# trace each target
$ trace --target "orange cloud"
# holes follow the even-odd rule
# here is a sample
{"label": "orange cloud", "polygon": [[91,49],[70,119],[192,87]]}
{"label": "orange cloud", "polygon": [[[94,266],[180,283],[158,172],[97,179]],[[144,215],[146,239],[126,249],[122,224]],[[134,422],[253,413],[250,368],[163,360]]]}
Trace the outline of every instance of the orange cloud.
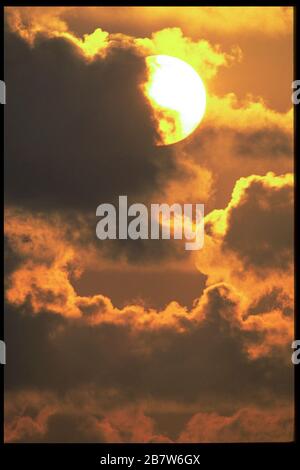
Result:
{"label": "orange cloud", "polygon": [[63,399],[55,394],[47,392],[22,391],[7,394],[5,405],[5,442],[65,442],[64,429],[69,437],[67,442],[77,442],[78,437],[81,441],[92,442],[127,443],[164,442],[226,443],[235,442],[280,442],[293,441],[293,410],[285,403],[274,404],[263,409],[256,406],[243,407],[236,411],[225,415],[214,412],[204,411],[195,413],[179,431],[178,437],[171,439],[165,434],[157,433],[157,421],[149,415],[148,404],[142,403],[134,405],[127,404],[121,408],[115,407],[108,409],[100,391],[79,389],[67,394]]}
{"label": "orange cloud", "polygon": [[[293,192],[293,176],[289,174],[276,177],[272,172],[264,176],[254,175],[238,180],[232,193],[231,200],[225,209],[214,210],[206,216],[205,221],[206,232],[204,245],[204,249],[196,255],[196,262],[199,270],[207,275],[207,284],[213,286],[217,283],[224,282],[236,289],[240,298],[244,329],[264,332],[264,343],[248,345],[248,353],[254,357],[264,353],[277,344],[287,344],[293,338],[293,319],[291,315],[285,315],[283,309],[293,311],[294,288],[292,226]],[[273,292],[281,292],[284,300],[272,306],[262,306],[260,315],[245,313],[251,311],[250,307]],[[261,224],[267,220],[268,230]]]}
{"label": "orange cloud", "polygon": [[207,117],[205,120],[205,126],[212,126],[218,128],[222,127],[240,130],[259,129],[277,127],[292,134],[293,128],[293,111],[292,107],[287,113],[280,113],[268,108],[262,99],[259,99],[249,96],[242,102],[238,101],[234,93],[230,93],[222,97],[219,97],[212,94],[207,96]]}
{"label": "orange cloud", "polygon": [[[54,314],[66,319],[61,329],[88,327],[95,331],[98,326],[105,325],[126,329],[140,352],[150,355],[157,346],[151,343],[144,344],[143,338],[150,332],[155,339],[161,333],[165,342],[169,331],[171,338],[190,340],[190,335],[211,324],[222,330],[222,339],[233,338],[251,367],[258,360],[288,356],[293,335],[293,304],[294,292],[293,251],[290,227],[293,204],[293,179],[290,173],[278,176],[270,172],[263,176],[251,174],[262,170],[259,164],[270,165],[263,152],[258,158],[256,152],[249,166],[239,159],[237,164],[247,176],[237,180],[227,207],[221,204],[206,216],[206,235],[204,249],[193,257],[199,271],[207,276],[205,289],[189,310],[175,299],[160,310],[148,307],[146,303],[133,301],[118,309],[113,300],[102,294],[100,285],[97,295],[81,295],[74,286],[74,280],[88,267],[105,268],[105,262],[89,241],[82,246],[82,240],[88,240],[86,224],[71,230],[59,215],[36,215],[8,208],[5,219],[5,235],[17,261],[6,280],[6,301],[28,315]],[[191,64],[205,80],[207,92],[207,112],[200,129],[193,136],[200,141],[199,158],[189,154],[188,139],[174,150],[174,160],[181,175],[168,181],[161,190],[169,203],[190,201],[209,202],[215,190],[215,184],[227,165],[227,171],[233,173],[232,155],[225,161],[226,142],[220,130],[227,129],[247,136],[249,132],[280,131],[288,140],[293,136],[293,110],[282,113],[270,109],[262,99],[248,95],[240,101],[234,93],[217,96],[214,89],[214,80],[219,71],[243,60],[243,51],[237,46],[222,48],[210,40],[203,39],[205,33],[213,34],[215,30],[229,37],[233,34],[289,35],[292,29],[292,8],[236,8],[234,16],[231,8],[119,8],[120,15],[116,16],[113,8],[78,9],[79,14],[100,19],[96,27],[86,28],[91,34],[80,34],[69,26],[72,8],[23,8],[7,7],[6,12],[9,26],[33,47],[40,34],[50,38],[61,38],[72,43],[79,54],[90,62],[100,54],[102,61],[113,47],[133,48],[139,55],[160,54],[174,55]],[[108,409],[105,398],[118,395],[116,390],[105,390],[105,397],[95,398],[90,393],[74,392],[63,399],[52,393],[41,394],[24,390],[17,394],[9,394],[6,405],[6,442],[50,439],[51,430],[79,428],[81,439],[98,442],[171,442],[171,437],[157,432],[155,419],[149,415],[149,404],[141,403]],[[181,442],[287,441],[292,439],[292,413],[288,406],[275,404],[266,409],[250,406],[224,413],[212,413],[204,407],[187,421],[175,440]],[[137,20],[151,23],[151,33],[139,34],[128,31],[116,34],[104,26],[102,21],[131,22],[132,15],[140,15]],[[217,160],[220,175],[213,170],[211,162],[203,163],[201,151],[205,145],[209,146],[210,158]],[[219,139],[219,148],[209,139],[203,143],[201,139],[211,129],[215,129]],[[50,333],[54,338],[62,333],[60,328]],[[170,20],[174,21],[174,27],[166,27]],[[169,401],[160,408],[174,406]],[[285,146],[284,155],[291,153]],[[153,24],[158,25],[153,33]]]}
{"label": "orange cloud", "polygon": [[[185,61],[194,67],[204,81],[207,93],[207,107],[205,117],[201,125],[201,129],[212,126],[216,128],[222,127],[243,130],[277,127],[292,134],[293,128],[293,114],[292,105],[288,112],[280,113],[269,108],[261,97],[254,97],[249,94],[239,101],[233,91],[219,97],[215,92],[212,80],[222,67],[229,67],[243,60],[243,51],[237,46],[232,46],[229,51],[223,51],[220,45],[212,43],[205,39],[193,39],[179,27],[163,28],[154,32],[148,37],[142,37],[121,33],[109,33],[99,26],[90,34],[85,34],[81,37],[70,30],[66,20],[61,19],[70,9],[63,7],[59,9],[43,8],[25,8],[7,7],[6,12],[8,23],[11,29],[33,45],[37,35],[42,34],[51,38],[60,37],[72,42],[85,57],[90,60],[99,55],[105,57],[112,47],[127,47],[135,49],[138,53],[145,57],[149,55],[162,54],[174,56]],[[199,30],[202,19],[205,24],[210,24],[212,17],[215,29],[218,19],[223,26],[230,24],[230,30],[236,24],[239,31],[245,31],[246,25],[253,23],[254,17],[256,27],[258,21],[262,21],[264,31],[272,30],[291,31],[292,8],[242,8],[242,13],[238,15],[238,8],[234,8],[234,15],[231,7],[202,7],[197,9],[197,26]],[[190,14],[191,8],[181,9],[183,17]],[[142,11],[153,11],[157,16],[158,10],[143,8]],[[175,8],[167,8],[168,11],[180,11]],[[158,11],[163,15],[163,8]],[[92,8],[88,10],[98,11]],[[99,11],[103,10],[100,6]]]}
{"label": "orange cloud", "polygon": [[188,63],[196,69],[204,81],[215,76],[219,67],[224,66],[229,66],[232,62],[241,60],[241,50],[236,47],[231,50],[230,53],[226,53],[221,50],[220,46],[213,46],[206,40],[193,41],[191,38],[185,36],[180,28],[167,28],[152,34],[151,38],[135,38],[135,43],[137,47],[142,49],[145,55],[151,55],[162,54],[174,56]]}
{"label": "orange cloud", "polygon": [[293,7],[197,7],[117,7],[117,15],[115,7],[6,7],[6,12],[11,22],[16,22],[21,27],[29,29],[37,29],[51,24],[60,30],[67,30],[71,21],[76,23],[79,17],[88,26],[98,23],[114,29],[124,30],[137,29],[137,23],[142,23],[144,28],[162,29],[171,24],[182,29],[188,34],[198,37],[199,33],[208,35],[217,33],[231,37],[240,34],[244,35],[257,34],[270,36],[279,35],[286,35],[291,32],[293,17]]}
{"label": "orange cloud", "polygon": [[[279,307],[266,310],[259,314],[253,315],[248,311],[254,300],[265,293],[272,283],[278,287],[283,285],[268,279],[267,283],[261,283],[261,287],[257,289],[253,279],[249,276],[238,284],[235,277],[229,274],[236,264],[221,264],[222,268],[218,266],[220,278],[223,269],[227,276],[220,283],[212,282],[209,276],[209,285],[190,310],[173,300],[163,309],[158,311],[141,304],[128,304],[121,309],[114,306],[111,299],[100,294],[91,296],[78,295],[72,284],[73,267],[78,276],[82,268],[75,255],[76,249],[67,248],[52,252],[52,260],[42,258],[47,250],[47,244],[50,240],[48,255],[51,251],[51,239],[55,240],[55,235],[50,235],[53,225],[44,223],[44,230],[49,236],[44,238],[45,245],[39,244],[40,259],[35,251],[35,259],[31,259],[31,253],[25,245],[25,252],[21,243],[22,235],[21,225],[16,220],[7,222],[7,236],[13,240],[14,249],[23,255],[24,259],[20,266],[9,276],[6,298],[9,303],[20,307],[26,303],[30,305],[34,315],[46,312],[53,313],[91,325],[107,324],[126,325],[136,333],[143,331],[167,329],[171,328],[179,334],[188,334],[190,330],[199,328],[203,322],[208,321],[211,315],[216,313],[210,310],[216,296],[220,298],[220,310],[217,314],[244,337],[244,347],[250,357],[254,358],[272,353],[273,349],[285,347],[293,336],[293,322],[291,317],[285,315]],[[43,230],[35,230],[40,224],[36,221],[31,228],[27,223],[26,230],[28,239],[30,230],[38,240],[43,240]],[[262,336],[261,341],[247,339],[247,332],[259,332]],[[215,278],[217,270],[215,261],[213,269]],[[57,226],[53,230],[54,234],[59,232]],[[60,237],[60,243],[63,248],[64,240]],[[237,204],[239,199],[234,196],[233,200]],[[223,258],[219,255],[217,259],[219,263]],[[15,214],[7,218],[16,218]],[[280,181],[275,179],[275,186]],[[220,234],[224,229],[221,224]],[[209,245],[205,250],[212,250]],[[203,271],[206,272],[201,263]]]}
{"label": "orange cloud", "polygon": [[[112,443],[135,442],[171,442],[168,437],[157,433],[154,420],[146,415],[142,404],[128,405],[122,408],[116,407],[108,411],[100,391],[86,390],[75,390],[67,395],[64,399],[58,398],[55,394],[47,392],[24,391],[8,394],[5,405],[5,442],[38,442],[43,440],[52,442],[51,428],[68,424],[78,429],[74,430],[80,435],[81,440],[84,439],[88,442],[107,442]],[[56,428],[55,437],[55,442],[59,441],[60,432]]]}
{"label": "orange cloud", "polygon": [[284,442],[293,440],[293,413],[290,407],[276,407],[273,409],[261,409],[250,407],[248,408],[242,408],[232,415],[226,416],[222,416],[216,413],[198,413],[194,415],[187,425],[185,430],[181,434],[179,438],[179,442],[189,442],[202,443],[215,442],[222,443],[245,442]]}

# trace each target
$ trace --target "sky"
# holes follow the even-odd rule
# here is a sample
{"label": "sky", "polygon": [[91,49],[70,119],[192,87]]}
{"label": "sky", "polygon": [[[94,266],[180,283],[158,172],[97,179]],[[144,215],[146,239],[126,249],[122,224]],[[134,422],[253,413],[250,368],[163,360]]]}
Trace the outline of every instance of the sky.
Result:
{"label": "sky", "polygon": [[[291,7],[5,7],[5,80],[7,91],[5,114],[5,336],[7,351],[5,370],[5,442],[276,442],[293,440],[293,370],[291,360],[293,333],[294,280],[293,275],[293,113],[291,98],[293,75],[293,11]],[[205,245],[200,251],[185,251],[181,240],[110,240],[103,242],[96,238],[96,207],[101,203],[116,203],[119,195],[127,194],[129,203],[203,203],[205,208]],[[174,144],[160,145],[159,113],[143,90],[149,74],[146,57],[166,54],[190,64],[202,79],[206,92],[206,111],[201,123],[191,134]]]}

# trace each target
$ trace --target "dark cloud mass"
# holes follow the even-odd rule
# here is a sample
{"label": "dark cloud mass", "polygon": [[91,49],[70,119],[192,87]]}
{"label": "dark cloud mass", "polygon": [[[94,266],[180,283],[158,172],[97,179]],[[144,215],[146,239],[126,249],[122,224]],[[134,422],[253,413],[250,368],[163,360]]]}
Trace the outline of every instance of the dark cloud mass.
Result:
{"label": "dark cloud mass", "polygon": [[119,195],[128,195],[128,204],[138,201],[145,202],[162,189],[166,181],[179,174],[171,147],[159,147],[154,144],[157,133],[150,106],[145,99],[140,86],[147,79],[144,59],[131,48],[111,46],[105,59],[98,56],[88,62],[79,48],[64,38],[50,38],[40,35],[32,46],[15,34],[7,31],[5,37],[5,79],[9,86],[9,97],[5,110],[5,134],[6,148],[5,171],[5,198],[7,204],[42,213],[47,219],[51,213],[59,213],[69,224],[69,236],[79,226],[84,226],[85,230],[77,241],[82,244],[95,243],[98,250],[103,249],[104,256],[115,259],[123,256],[133,263],[151,259],[162,259],[182,256],[182,249],[173,243],[120,240],[100,244],[94,235],[97,219],[95,215],[97,206],[102,203],[111,202],[117,205]]}
{"label": "dark cloud mass", "polygon": [[248,314],[252,315],[254,314],[258,314],[278,308],[282,310],[283,314],[289,316],[293,314],[293,310],[291,307],[291,300],[289,296],[285,293],[283,289],[278,288],[274,288],[270,289],[258,299],[249,307]]}
{"label": "dark cloud mass", "polygon": [[139,87],[146,77],[144,59],[131,50],[124,48],[111,48],[105,60],[98,57],[88,63],[78,48],[63,38],[50,39],[40,36],[32,48],[15,34],[7,33],[5,39],[5,81],[9,83],[8,100],[5,110],[5,139],[6,143],[5,192],[7,202],[41,210],[61,210],[65,209],[84,210],[94,214],[99,203],[114,200],[120,193],[135,197],[142,194],[144,198],[155,189],[161,180],[174,169],[169,148],[154,146],[156,131],[151,115],[151,111]]}
{"label": "dark cloud mass", "polygon": [[293,152],[292,140],[290,135],[279,128],[274,127],[273,129],[265,129],[249,132],[241,133],[237,133],[235,145],[235,150],[239,156],[257,157],[262,154],[272,156],[273,159],[286,157],[287,158],[291,156]]}
{"label": "dark cloud mass", "polygon": [[[106,419],[110,413],[147,401],[177,404],[169,419],[181,422],[176,435],[172,426],[163,425],[163,410],[148,410],[147,414],[151,416],[156,428],[167,430],[167,436],[177,438],[185,423],[193,417],[195,408],[207,413],[213,410],[221,416],[236,413],[240,407],[257,406],[266,409],[272,401],[285,403],[292,393],[292,367],[286,367],[287,355],[280,353],[270,357],[262,357],[253,361],[249,359],[244,348],[245,341],[260,342],[262,338],[259,332],[243,332],[234,324],[233,317],[236,306],[230,298],[226,288],[211,289],[206,307],[207,320],[197,326],[191,326],[184,334],[167,327],[156,331],[133,331],[130,327],[110,324],[90,326],[74,322],[70,324],[67,320],[46,313],[30,317],[25,310],[6,308],[6,336],[9,346],[9,361],[5,369],[6,388],[8,396],[22,390],[29,393],[25,414],[37,424],[44,405],[46,414],[43,432],[39,426],[31,436],[27,425],[23,434],[9,419],[9,407],[7,418],[18,436],[13,440],[40,442],[104,442],[111,439],[97,427],[97,419]],[[45,403],[40,405],[29,398],[32,390],[39,390],[39,400],[46,394]],[[97,401],[87,413],[75,404],[84,399],[85,406],[94,400],[96,393]],[[66,403],[52,409],[52,399]],[[130,438],[127,433],[119,439],[129,442]],[[121,431],[125,424],[122,419]],[[81,396],[83,389],[87,395]],[[119,438],[112,436],[113,442]]]}
{"label": "dark cloud mass", "polygon": [[240,205],[231,209],[228,221],[229,225],[228,230],[224,239],[224,248],[232,250],[238,253],[242,258],[246,266],[253,266],[257,268],[279,268],[283,270],[287,269],[292,261],[293,243],[293,189],[292,185],[279,188],[268,187],[260,181],[255,181],[246,190]]}
{"label": "dark cloud mass", "polygon": [[207,211],[224,206],[224,202],[230,198],[232,189],[239,178],[254,174],[263,175],[270,171],[279,174],[293,171],[293,137],[291,133],[275,125],[262,125],[260,129],[245,129],[231,128],[229,119],[227,124],[216,128],[210,125],[195,132],[195,136],[186,145],[189,157],[194,161],[209,167],[212,171],[215,179],[215,183],[212,194],[206,204]]}
{"label": "dark cloud mass", "polygon": [[[91,326],[76,322],[69,324],[67,320],[46,313],[32,317],[26,314],[26,308],[21,311],[7,307],[6,336],[10,349],[9,354],[10,360],[5,370],[7,390],[32,387],[43,390],[53,390],[60,394],[90,383],[104,389],[116,388],[125,402],[132,400],[141,400],[146,396],[156,399],[174,400],[187,404],[191,401],[201,401],[206,407],[213,406],[222,411],[230,406],[232,398],[241,403],[264,403],[267,394],[275,394],[278,399],[286,398],[291,392],[291,368],[283,368],[287,358],[280,352],[274,358],[263,357],[250,362],[244,344],[248,342],[259,343],[262,339],[260,332],[242,331],[232,321],[236,307],[228,297],[228,293],[219,287],[210,291],[206,308],[207,320],[197,326],[189,325],[186,333],[180,333],[167,326],[158,330],[133,331],[129,326],[106,323],[96,326]],[[257,382],[261,386],[257,390]]]}

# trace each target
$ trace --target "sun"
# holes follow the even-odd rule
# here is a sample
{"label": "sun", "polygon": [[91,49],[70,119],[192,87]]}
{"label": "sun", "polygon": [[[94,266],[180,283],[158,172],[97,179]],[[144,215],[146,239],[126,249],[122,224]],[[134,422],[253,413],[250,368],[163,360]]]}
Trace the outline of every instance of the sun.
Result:
{"label": "sun", "polygon": [[197,127],[201,121],[204,115],[206,106],[206,91],[202,80],[194,68],[187,63],[175,57],[164,55],[154,55],[146,57],[146,63],[148,71],[148,80],[143,86],[144,92],[151,104],[158,127],[159,135],[158,145],[168,145],[181,141],[192,133]]}

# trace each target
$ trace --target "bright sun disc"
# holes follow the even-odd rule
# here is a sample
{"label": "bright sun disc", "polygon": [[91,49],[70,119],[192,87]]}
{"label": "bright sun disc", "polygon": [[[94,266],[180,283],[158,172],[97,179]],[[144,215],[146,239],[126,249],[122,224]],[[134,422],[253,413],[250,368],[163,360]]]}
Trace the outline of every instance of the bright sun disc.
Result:
{"label": "bright sun disc", "polygon": [[153,108],[155,117],[157,119],[160,138],[158,145],[166,145],[175,143],[185,138],[195,130],[204,116],[206,104],[206,94],[204,85],[200,77],[193,67],[178,58],[165,55],[155,55],[146,57],[146,61],[149,74],[149,78],[147,82],[144,86],[144,91],[150,102]]}

